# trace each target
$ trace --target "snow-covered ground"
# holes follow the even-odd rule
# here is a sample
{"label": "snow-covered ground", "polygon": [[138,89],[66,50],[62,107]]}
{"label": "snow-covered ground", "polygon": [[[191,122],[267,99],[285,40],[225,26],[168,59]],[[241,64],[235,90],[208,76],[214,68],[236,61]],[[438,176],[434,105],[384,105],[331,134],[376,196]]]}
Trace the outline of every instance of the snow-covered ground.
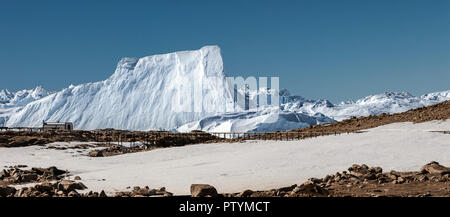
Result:
{"label": "snow-covered ground", "polygon": [[247,188],[261,190],[301,183],[311,177],[322,177],[329,174],[345,170],[354,163],[380,166],[386,170],[417,170],[423,165],[433,160],[445,165],[450,165],[450,135],[446,134],[428,132],[434,130],[450,130],[450,120],[445,121],[435,121],[417,124],[407,123],[397,123],[370,129],[366,133],[321,137],[297,141],[249,141],[241,143],[231,143],[203,144],[172,148],[101,158],[91,158],[83,155],[72,149],[63,150],[45,149],[45,146],[39,146],[16,148],[0,148],[0,166],[23,164],[43,167],[54,166],[71,171],[73,175],[78,175],[89,189],[97,191],[104,189],[108,193],[121,190],[126,190],[127,186],[167,187],[168,191],[178,194],[188,194],[190,185],[194,183],[206,183],[214,185],[221,192],[237,192]]}

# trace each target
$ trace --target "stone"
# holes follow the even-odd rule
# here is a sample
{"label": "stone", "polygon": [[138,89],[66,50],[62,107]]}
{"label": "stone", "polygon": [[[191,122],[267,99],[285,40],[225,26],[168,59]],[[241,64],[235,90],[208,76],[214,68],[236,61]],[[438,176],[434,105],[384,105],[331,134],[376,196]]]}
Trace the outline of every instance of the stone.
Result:
{"label": "stone", "polygon": [[437,174],[441,175],[450,174],[450,168],[448,167],[443,166],[438,163],[438,162],[433,161],[425,165],[421,168],[421,172],[424,173]]}
{"label": "stone", "polygon": [[320,185],[310,181],[306,181],[306,182],[295,188],[296,193],[300,193],[303,194],[320,196],[327,195],[328,193],[328,191],[324,188],[320,186]]}
{"label": "stone", "polygon": [[253,191],[248,189],[246,190],[245,190],[238,194],[237,197],[250,197],[253,193]]}
{"label": "stone", "polygon": [[84,185],[85,184],[74,182],[75,181],[65,180],[61,180],[57,185],[57,189],[62,190],[66,192],[69,192],[73,190],[83,190],[88,188]]}
{"label": "stone", "polygon": [[34,186],[34,189],[41,192],[49,192],[54,191],[52,190],[56,187],[54,185],[48,182],[44,182],[40,184]]}
{"label": "stone", "polygon": [[99,197],[107,197],[106,193],[102,190],[99,195]]}
{"label": "stone", "polygon": [[424,182],[428,180],[428,177],[424,175],[422,175],[418,177],[418,181],[420,182]]}
{"label": "stone", "polygon": [[95,151],[90,151],[88,154],[89,157],[103,157],[103,155],[102,151],[98,150],[93,150]]}
{"label": "stone", "polygon": [[192,184],[190,188],[191,196],[194,197],[215,197],[218,195],[217,191],[213,186],[206,184]]}
{"label": "stone", "polygon": [[77,194],[79,193],[73,190],[69,192],[68,197],[78,197],[81,195]]}
{"label": "stone", "polygon": [[21,177],[21,182],[32,182],[37,180],[38,179],[38,175],[34,173],[25,173],[27,174],[23,174]]}
{"label": "stone", "polygon": [[51,175],[55,177],[62,175],[67,173],[67,171],[62,170],[55,168],[57,167],[51,166],[53,167],[49,167],[48,170]]}
{"label": "stone", "polygon": [[381,167],[372,167],[368,169],[370,170],[369,171],[373,173],[378,174],[382,173],[382,171],[383,171]]}
{"label": "stone", "polygon": [[0,186],[0,197],[3,197],[14,196],[15,192],[16,194],[16,189],[12,187],[6,186]]}
{"label": "stone", "polygon": [[81,177],[80,176],[76,176],[75,175],[74,180],[81,180]]}
{"label": "stone", "polygon": [[370,173],[367,165],[364,164],[360,166],[361,165],[353,164],[352,167],[348,168],[348,172],[349,171],[351,175],[359,177],[361,177],[369,173]]}

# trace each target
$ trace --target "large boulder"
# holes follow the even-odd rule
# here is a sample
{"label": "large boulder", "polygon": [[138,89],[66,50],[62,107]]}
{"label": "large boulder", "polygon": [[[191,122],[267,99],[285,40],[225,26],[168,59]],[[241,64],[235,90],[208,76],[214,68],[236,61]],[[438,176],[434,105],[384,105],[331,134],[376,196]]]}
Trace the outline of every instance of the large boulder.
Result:
{"label": "large boulder", "polygon": [[190,188],[191,196],[194,197],[215,197],[218,195],[217,191],[213,186],[206,184],[192,184]]}
{"label": "large boulder", "polygon": [[438,163],[438,162],[433,161],[425,165],[421,168],[421,172],[424,173],[437,174],[441,175],[450,174],[450,168],[448,167],[443,166]]}

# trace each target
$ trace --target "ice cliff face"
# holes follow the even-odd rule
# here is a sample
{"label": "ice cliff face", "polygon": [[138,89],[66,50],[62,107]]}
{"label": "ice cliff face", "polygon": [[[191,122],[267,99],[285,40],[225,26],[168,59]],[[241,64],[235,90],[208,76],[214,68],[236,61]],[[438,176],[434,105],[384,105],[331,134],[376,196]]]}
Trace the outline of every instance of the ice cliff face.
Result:
{"label": "ice cliff face", "polygon": [[[111,77],[103,81],[75,86],[71,86],[47,97],[29,104],[19,111],[11,115],[5,125],[10,126],[39,126],[42,120],[55,121],[68,121],[73,122],[76,129],[86,129],[109,128],[138,130],[159,129],[172,129],[183,124],[199,119],[208,114],[213,114],[233,104],[231,93],[227,88],[219,46],[208,46],[194,51],[177,52],[161,55],[157,55],[140,58],[125,58],[120,60],[114,73]],[[196,92],[202,97],[200,104],[191,97]],[[195,89],[191,86],[193,82],[199,82]]]}
{"label": "ice cliff face", "polygon": [[[359,100],[334,104],[327,100],[308,100],[299,96],[292,96],[286,89],[247,93],[250,103],[256,103],[261,94],[277,95],[280,99],[280,107],[268,106],[254,110],[243,110],[242,105],[229,112],[234,106],[234,87],[230,87],[226,81],[220,50],[218,46],[207,46],[198,50],[177,52],[140,58],[124,58],[120,60],[114,73],[107,80],[68,87],[56,93],[51,93],[39,87],[33,90],[26,90],[13,93],[6,90],[0,91],[0,126],[40,126],[43,120],[50,121],[73,122],[75,129],[93,129],[110,128],[134,130],[150,130],[159,129],[185,131],[195,130],[216,131],[267,131],[286,130],[346,119],[355,116],[377,115],[381,113],[395,113],[450,100],[450,91],[432,93],[417,97],[407,93],[391,93],[369,96]],[[242,97],[246,90],[237,89],[236,94]]]}

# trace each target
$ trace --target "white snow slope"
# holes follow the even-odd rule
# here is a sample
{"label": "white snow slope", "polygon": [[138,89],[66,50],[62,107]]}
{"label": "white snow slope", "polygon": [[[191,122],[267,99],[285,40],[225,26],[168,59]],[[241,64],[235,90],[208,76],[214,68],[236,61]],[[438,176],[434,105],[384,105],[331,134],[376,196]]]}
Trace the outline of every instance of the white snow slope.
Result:
{"label": "white snow slope", "polygon": [[[125,58],[120,61],[113,75],[104,81],[69,87],[43,98],[25,97],[22,101],[11,99],[11,93],[7,91],[0,91],[0,124],[10,127],[23,126],[40,126],[42,120],[51,121],[73,122],[75,129],[88,129],[111,128],[133,130],[144,130],[159,129],[185,131],[197,130],[212,131],[263,131],[286,130],[345,119],[354,116],[377,115],[381,113],[396,113],[441,102],[450,99],[450,91],[438,92],[417,97],[407,93],[388,93],[366,97],[355,102],[347,102],[335,105],[326,100],[307,100],[298,96],[291,96],[285,89],[271,94],[280,94],[281,106],[270,106],[257,110],[246,111],[237,106],[235,112],[227,113],[234,103],[234,89],[230,87],[226,81],[220,50],[218,46],[207,46],[198,50],[177,52],[140,58]],[[203,96],[200,111],[194,113],[194,105],[198,105],[198,100],[193,97],[197,90]],[[250,100],[254,103],[257,93],[250,94]],[[194,88],[190,86],[199,81],[203,81]],[[1,102],[8,104],[7,108],[1,108]],[[243,93],[238,91],[241,98]]]}
{"label": "white snow slope", "polygon": [[450,166],[450,135],[446,134],[428,132],[432,130],[450,130],[450,120],[426,122],[418,124],[406,123],[397,123],[370,129],[366,133],[326,136],[296,141],[249,141],[242,143],[225,143],[192,145],[172,148],[156,149],[151,151],[100,158],[86,157],[87,149],[84,156],[72,149],[62,150],[46,149],[40,146],[13,148],[0,148],[0,165],[9,166],[23,164],[33,167],[43,167],[56,166],[61,169],[67,169],[75,176],[80,176],[84,184],[91,190],[99,191],[103,189],[108,193],[127,190],[128,186],[166,187],[168,191],[178,194],[189,194],[190,185],[196,183],[206,183],[215,186],[219,192],[239,192],[245,189],[265,190],[299,184],[312,177],[321,177],[345,170],[353,164],[366,164],[370,166],[380,166],[385,170],[412,171],[431,161],[436,161],[446,166]]}

